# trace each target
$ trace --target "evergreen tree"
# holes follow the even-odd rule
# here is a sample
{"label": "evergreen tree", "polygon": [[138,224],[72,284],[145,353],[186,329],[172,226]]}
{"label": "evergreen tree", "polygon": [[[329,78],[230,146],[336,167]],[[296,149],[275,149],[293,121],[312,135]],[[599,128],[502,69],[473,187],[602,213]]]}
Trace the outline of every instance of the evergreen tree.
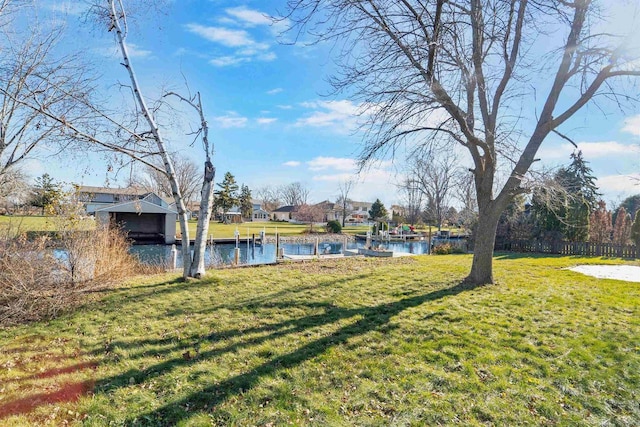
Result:
{"label": "evergreen tree", "polygon": [[616,212],[616,218],[614,222],[613,231],[613,243],[624,245],[628,243],[630,237],[631,229],[631,220],[630,215],[628,215],[624,207],[620,207]]}
{"label": "evergreen tree", "polygon": [[42,213],[44,216],[45,210],[50,209],[55,203],[59,202],[63,195],[61,184],[54,181],[54,179],[48,174],[46,173],[35,179],[35,183],[33,189],[33,194],[30,202],[31,206],[42,208]]}
{"label": "evergreen tree", "polygon": [[595,178],[590,167],[588,166],[588,162],[583,159],[582,152],[579,150],[571,154],[571,164],[566,168],[562,168],[557,174],[556,179],[562,187],[566,190],[568,198],[567,209],[567,214],[565,218],[565,237],[571,241],[587,241],[589,234],[589,218],[591,213],[594,212],[598,204],[598,198],[600,194],[595,183]]}
{"label": "evergreen tree", "polygon": [[561,234],[570,241],[587,241],[589,234],[589,222],[590,216],[597,208],[599,194],[592,171],[587,162],[583,158],[581,150],[571,154],[571,162],[569,166],[562,168],[555,174],[552,185],[538,190],[538,197],[534,197],[532,206],[543,234],[549,234],[554,235]]}
{"label": "evergreen tree", "polygon": [[534,235],[545,240],[560,240],[564,238],[564,232],[565,228],[564,219],[566,217],[567,205],[567,198],[564,190],[558,190],[557,185],[552,183],[552,185],[542,186],[534,190],[531,202],[531,215],[535,230]]}
{"label": "evergreen tree", "polygon": [[234,206],[238,204],[238,186],[233,175],[229,172],[226,172],[223,181],[217,185],[220,189],[214,192],[215,198],[215,203],[216,207],[222,210],[223,214]]}
{"label": "evergreen tree", "polygon": [[589,241],[593,243],[609,243],[612,229],[611,212],[606,209],[606,203],[603,201],[599,201],[597,209],[590,215],[590,226]]}
{"label": "evergreen tree", "polygon": [[631,238],[637,247],[640,247],[640,209],[636,211],[635,219],[632,226],[631,231]]}
{"label": "evergreen tree", "polygon": [[[624,207],[626,211],[631,217],[631,218],[635,218],[636,213],[640,208],[640,193],[632,196],[627,197],[620,205],[620,207]],[[616,218],[616,216],[614,213],[614,222]]]}
{"label": "evergreen tree", "polygon": [[250,218],[253,212],[252,196],[251,191],[248,186],[242,184],[239,199],[240,210],[243,218]]}
{"label": "evergreen tree", "polygon": [[588,208],[590,213],[594,211],[597,207],[600,194],[595,183],[596,178],[593,176],[592,169],[588,166],[588,162],[582,158],[582,152],[579,150],[570,155],[572,161],[568,167],[560,169],[556,175],[556,179],[569,194],[574,201],[579,205],[585,204]]}
{"label": "evergreen tree", "polygon": [[375,221],[385,220],[388,216],[388,213],[383,203],[379,199],[375,199],[377,200],[372,204],[371,208],[368,212],[371,219]]}

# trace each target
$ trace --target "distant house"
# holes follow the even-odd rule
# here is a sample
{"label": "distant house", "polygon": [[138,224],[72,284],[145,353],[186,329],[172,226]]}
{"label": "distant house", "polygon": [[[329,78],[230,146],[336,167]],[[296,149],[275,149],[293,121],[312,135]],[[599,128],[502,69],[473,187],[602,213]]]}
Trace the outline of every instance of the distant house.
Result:
{"label": "distant house", "polygon": [[169,204],[155,193],[145,192],[135,188],[119,188],[115,189],[96,187],[78,187],[78,193],[85,206],[88,214],[94,215],[99,222],[116,224],[128,233],[129,237],[137,241],[159,241],[169,244],[175,243],[177,212],[170,208]]}
{"label": "distant house", "polygon": [[266,221],[270,220],[271,216],[269,212],[262,208],[262,203],[258,200],[252,199],[252,203],[253,207],[252,212],[251,221]]}
{"label": "distant house", "polygon": [[229,209],[229,210],[222,213],[222,221],[225,223],[242,223],[243,221],[242,215],[238,206],[233,206],[233,207]]}
{"label": "distant house", "polygon": [[111,188],[87,186],[80,186],[77,190],[80,201],[84,204],[87,214],[93,214],[97,209],[118,203],[134,200],[139,200],[143,199],[151,194],[155,194],[136,187],[116,188]]}
{"label": "distant house", "polygon": [[349,213],[347,217],[346,222],[353,223],[360,223],[367,222],[369,218],[369,212],[373,203],[371,202],[359,202],[353,201],[349,203],[348,209]]}
{"label": "distant house", "polygon": [[272,212],[273,218],[273,220],[278,221],[289,221],[292,219],[292,215],[295,211],[295,206],[289,205],[285,206],[283,206],[279,208]]}
{"label": "distant house", "polygon": [[341,219],[340,218],[340,212],[337,210],[338,206],[334,203],[326,200],[315,205],[321,209],[323,213],[323,218],[322,222],[327,222]]}

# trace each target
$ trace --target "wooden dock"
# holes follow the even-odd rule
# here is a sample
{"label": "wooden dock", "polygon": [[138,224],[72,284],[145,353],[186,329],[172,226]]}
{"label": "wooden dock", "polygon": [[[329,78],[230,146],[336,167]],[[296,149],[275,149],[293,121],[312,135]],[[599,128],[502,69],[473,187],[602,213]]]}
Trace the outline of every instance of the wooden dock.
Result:
{"label": "wooden dock", "polygon": [[[391,241],[395,242],[414,241],[418,241],[427,240],[428,236],[421,234],[406,234],[402,235],[378,236],[371,236],[371,242],[380,242]],[[367,236],[363,234],[356,234],[355,236],[356,240],[366,240]]]}
{"label": "wooden dock", "polygon": [[[213,238],[207,239],[207,244],[236,244],[236,239],[232,237],[230,238]],[[257,236],[248,238],[241,238],[238,240],[240,245],[244,244],[246,245],[248,240],[250,244],[251,244],[262,245],[262,240],[259,235]],[[183,240],[176,238],[176,244],[181,245]],[[193,245],[196,239],[190,239],[190,244]]]}

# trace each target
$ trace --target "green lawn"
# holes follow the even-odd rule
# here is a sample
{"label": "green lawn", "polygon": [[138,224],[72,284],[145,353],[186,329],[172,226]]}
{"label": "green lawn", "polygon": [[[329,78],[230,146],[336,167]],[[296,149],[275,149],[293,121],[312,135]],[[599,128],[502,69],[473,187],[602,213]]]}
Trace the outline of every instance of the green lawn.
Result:
{"label": "green lawn", "polygon": [[[294,224],[283,222],[248,222],[240,224],[223,224],[216,222],[211,222],[208,234],[218,238],[233,238],[236,227],[240,233],[241,237],[246,237],[247,233],[258,235],[264,228],[268,235],[274,235],[276,231],[281,235],[285,236],[298,235],[308,230],[308,225]],[[43,216],[0,216],[0,231],[6,227],[23,232],[32,231],[56,231],[58,222],[57,217]],[[366,226],[346,226],[343,231],[350,234],[365,233],[369,228]],[[190,238],[195,238],[197,223],[196,219],[189,222]],[[314,231],[323,231],[323,229],[314,227]],[[178,222],[176,231],[180,232],[180,226]]]}
{"label": "green lawn", "polygon": [[7,228],[14,230],[18,230],[22,232],[31,231],[55,231],[58,225],[56,221],[56,217],[46,216],[6,216],[0,215],[0,229]]}
{"label": "green lawn", "polygon": [[81,423],[91,426],[124,425],[352,426],[513,425],[640,425],[640,284],[592,278],[563,269],[571,264],[616,262],[572,257],[496,256],[495,271],[498,285],[470,290],[459,284],[470,267],[470,255],[386,259],[357,259],[214,271],[206,281],[181,283],[175,275],[149,277],[105,294],[101,300],[53,321],[0,330],[0,425],[17,425]]}
{"label": "green lawn", "polygon": [[[210,222],[209,234],[216,238],[232,238],[237,228],[242,238],[252,234],[258,234],[264,229],[268,235],[274,236],[276,231],[283,236],[289,236],[301,234],[309,229],[308,225],[283,222],[277,222],[270,221],[266,222],[247,222],[239,224],[224,224],[217,222]],[[197,224],[197,220],[191,220],[189,224],[190,238],[195,238]],[[359,227],[350,227],[344,232],[359,233],[365,232],[368,228],[364,225]],[[314,227],[314,231],[324,231],[323,227]],[[176,230],[180,230],[179,222]]]}

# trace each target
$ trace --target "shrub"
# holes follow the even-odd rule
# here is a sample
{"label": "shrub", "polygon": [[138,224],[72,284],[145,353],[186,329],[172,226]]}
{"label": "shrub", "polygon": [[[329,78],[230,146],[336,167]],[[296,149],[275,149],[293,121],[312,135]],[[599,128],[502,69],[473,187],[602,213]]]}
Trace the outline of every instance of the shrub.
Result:
{"label": "shrub", "polygon": [[63,250],[57,253],[52,248],[54,241],[45,236],[30,241],[24,233],[16,238],[7,233],[0,237],[0,325],[4,326],[53,317],[60,311],[75,305],[86,299],[87,292],[107,287],[118,282],[124,277],[137,271],[139,264],[136,258],[128,253],[129,243],[121,230],[98,227],[94,230],[61,231],[57,245]]}
{"label": "shrub", "polygon": [[326,231],[330,233],[335,233],[337,234],[342,232],[342,227],[339,221],[335,220],[331,220],[333,221],[328,221],[326,225]]}
{"label": "shrub", "polygon": [[440,255],[444,255],[453,253],[453,246],[449,243],[442,243],[444,244],[439,244],[434,247],[432,251],[433,254]]}

